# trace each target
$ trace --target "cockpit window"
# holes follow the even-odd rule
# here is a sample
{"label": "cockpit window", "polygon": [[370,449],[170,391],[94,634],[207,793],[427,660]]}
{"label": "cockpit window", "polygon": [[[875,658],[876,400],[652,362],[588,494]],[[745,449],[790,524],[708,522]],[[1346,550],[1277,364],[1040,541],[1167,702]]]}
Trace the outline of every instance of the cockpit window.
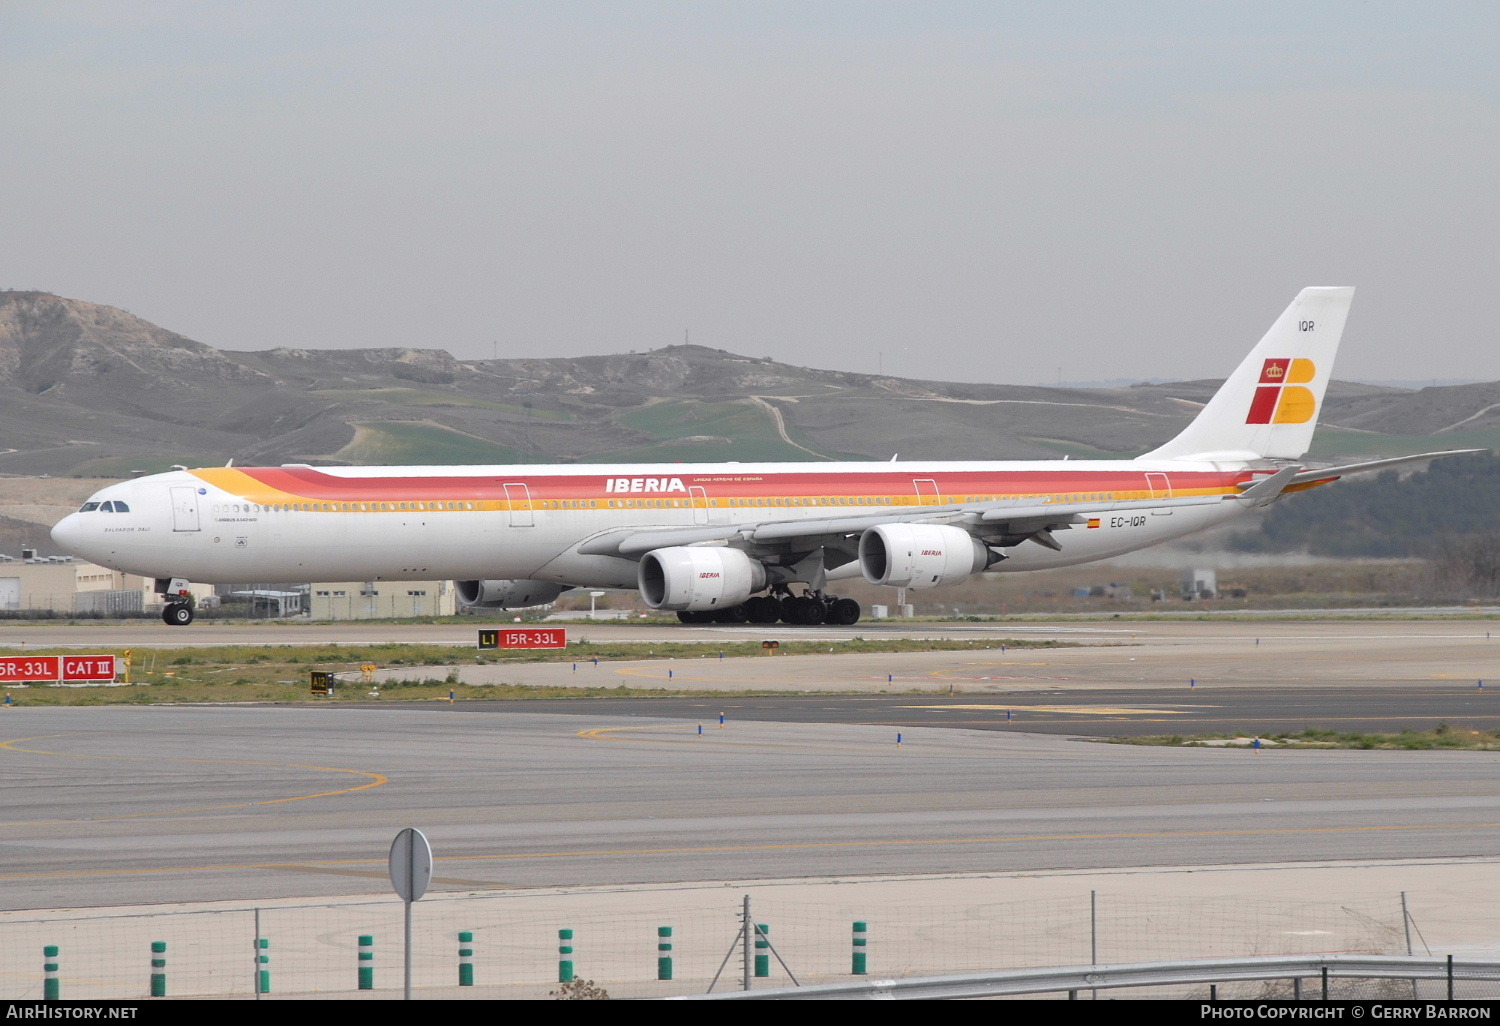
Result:
{"label": "cockpit window", "polygon": [[95,501],[91,501],[83,504],[78,512],[83,513],[94,511],[100,508],[101,503]]}
{"label": "cockpit window", "polygon": [[124,501],[115,500],[113,504],[115,512],[124,513],[130,512],[128,505]]}

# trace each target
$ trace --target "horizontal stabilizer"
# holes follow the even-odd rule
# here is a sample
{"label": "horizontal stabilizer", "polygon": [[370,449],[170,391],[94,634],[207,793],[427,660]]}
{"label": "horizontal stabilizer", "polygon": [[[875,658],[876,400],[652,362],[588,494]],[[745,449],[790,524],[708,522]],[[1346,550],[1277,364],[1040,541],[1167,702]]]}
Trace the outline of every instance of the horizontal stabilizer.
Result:
{"label": "horizontal stabilizer", "polygon": [[1286,488],[1292,484],[1301,468],[1300,466],[1289,466],[1249,484],[1239,498],[1243,502],[1252,507],[1259,507],[1269,504],[1281,495]]}
{"label": "horizontal stabilizer", "polygon": [[1479,453],[1489,451],[1485,449],[1462,449],[1403,456],[1315,470],[1304,470],[1296,474],[1291,480],[1291,484],[1296,485],[1327,482],[1348,475],[1388,469],[1398,466],[1426,460]]}

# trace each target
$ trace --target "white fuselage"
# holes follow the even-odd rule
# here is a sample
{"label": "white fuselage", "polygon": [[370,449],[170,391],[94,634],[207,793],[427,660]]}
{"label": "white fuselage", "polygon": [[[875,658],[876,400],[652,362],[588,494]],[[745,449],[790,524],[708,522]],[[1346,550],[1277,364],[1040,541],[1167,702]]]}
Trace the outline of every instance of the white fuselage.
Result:
{"label": "white fuselage", "polygon": [[[1162,461],[719,464],[344,468],[212,468],[155,475],[106,487],[54,529],[54,537],[65,549],[105,566],[149,577],[215,582],[526,578],[585,587],[635,588],[637,562],[619,555],[581,554],[580,545],[622,529],[647,530],[809,520],[839,515],[900,514],[931,506],[1011,499],[1080,502],[1237,494],[1253,474],[1245,464]],[[1112,557],[1211,527],[1246,512],[1242,503],[1227,501],[1198,506],[1143,508],[1103,515],[1057,535],[1061,551],[1030,543],[1014,545],[992,569],[1004,572],[1064,566]]]}

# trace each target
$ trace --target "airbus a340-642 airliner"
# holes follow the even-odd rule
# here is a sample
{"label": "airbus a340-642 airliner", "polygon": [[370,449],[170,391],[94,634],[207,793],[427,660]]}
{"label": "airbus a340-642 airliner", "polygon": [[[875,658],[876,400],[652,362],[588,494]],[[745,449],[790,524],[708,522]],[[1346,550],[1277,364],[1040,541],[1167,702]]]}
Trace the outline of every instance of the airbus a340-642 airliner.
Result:
{"label": "airbus a340-642 airliner", "polygon": [[702,464],[566,466],[183,468],[106,487],[57,525],[51,535],[67,551],[112,568],[156,579],[168,624],[191,623],[188,582],[455,579],[462,600],[478,607],[517,608],[547,603],[569,588],[638,588],[646,603],[690,621],[854,624],[862,613],[857,602],[830,594],[830,581],[859,576],[876,585],[924,589],[959,583],[975,574],[1059,567],[1112,557],[1220,524],[1293,493],[1351,474],[1454,453],[1432,453],[1316,470],[1299,463],[1309,447],[1354,290],[1346,287],[1305,288],[1191,423],[1175,439],[1134,460],[1095,461]]}

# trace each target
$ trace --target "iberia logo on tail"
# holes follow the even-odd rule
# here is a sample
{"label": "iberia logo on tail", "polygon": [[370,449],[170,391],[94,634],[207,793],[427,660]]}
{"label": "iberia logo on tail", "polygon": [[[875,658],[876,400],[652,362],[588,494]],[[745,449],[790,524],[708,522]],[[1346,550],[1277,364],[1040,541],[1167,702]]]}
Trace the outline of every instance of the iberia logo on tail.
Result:
{"label": "iberia logo on tail", "polygon": [[1299,424],[1309,422],[1315,414],[1316,401],[1312,391],[1300,385],[1313,381],[1317,369],[1312,361],[1304,358],[1273,358],[1265,361],[1246,420],[1246,424]]}

